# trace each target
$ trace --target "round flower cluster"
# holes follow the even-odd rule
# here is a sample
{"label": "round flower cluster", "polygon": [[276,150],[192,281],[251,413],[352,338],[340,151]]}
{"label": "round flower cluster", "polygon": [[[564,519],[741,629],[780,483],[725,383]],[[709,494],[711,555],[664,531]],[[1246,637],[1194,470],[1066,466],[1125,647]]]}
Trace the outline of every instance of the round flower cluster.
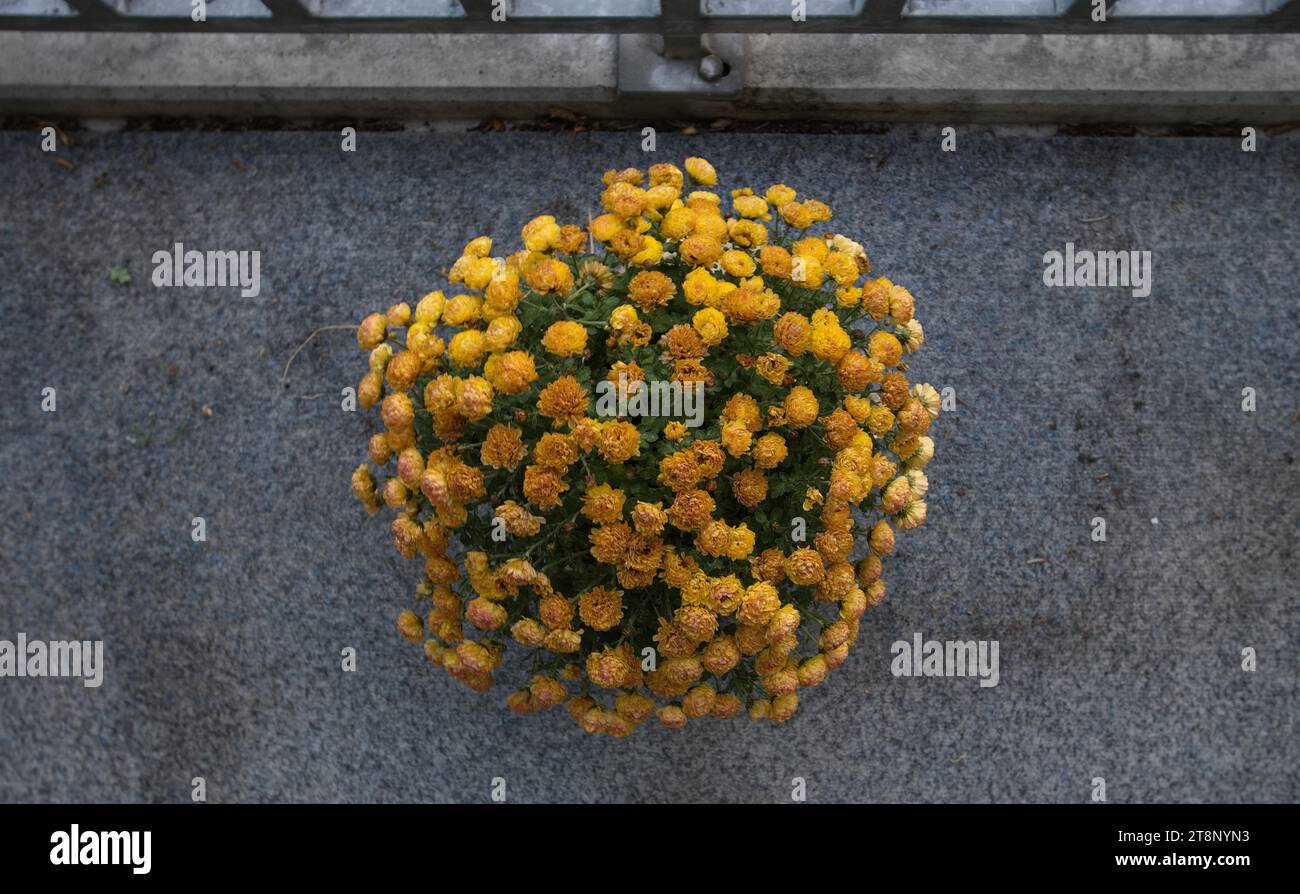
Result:
{"label": "round flower cluster", "polygon": [[[587,731],[624,736],[650,717],[673,729],[708,715],[784,722],[798,709],[800,689],[817,685],[846,659],[864,611],[883,600],[882,560],[894,547],[896,533],[924,523],[932,440],[926,434],[941,405],[934,387],[909,382],[907,359],[925,340],[910,291],[872,272],[862,246],[823,227],[831,208],[784,185],[719,193],[715,169],[703,158],[688,158],[682,170],[671,163],[605,173],[601,213],[584,228],[541,215],[522,227],[522,251],[494,258],[489,237],[472,239],[446,275],[452,287],[365,317],[356,334],[370,365],[357,390],[360,404],[380,407],[383,429],[369,440],[369,461],[353,473],[352,490],[371,514],[384,505],[397,512],[390,531],[400,553],[425,565],[414,608],[398,615],[397,630],[455,679],[480,692],[513,663],[526,685],[508,694],[509,707],[524,714],[560,705]],[[661,386],[676,396],[655,406],[640,397]],[[701,412],[688,415],[691,394],[703,396]],[[504,658],[522,646],[522,660]]]}

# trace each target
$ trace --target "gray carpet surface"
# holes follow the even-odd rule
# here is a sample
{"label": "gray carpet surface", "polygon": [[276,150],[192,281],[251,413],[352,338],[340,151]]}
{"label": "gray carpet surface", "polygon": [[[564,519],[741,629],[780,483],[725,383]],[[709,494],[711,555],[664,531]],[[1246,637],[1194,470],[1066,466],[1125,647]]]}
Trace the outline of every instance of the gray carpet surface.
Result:
{"label": "gray carpet surface", "polygon": [[[1300,339],[1300,140],[1266,138],[1252,155],[1230,139],[962,136],[957,153],[940,153],[938,135],[661,135],[653,158],[640,152],[640,133],[361,134],[356,154],[342,154],[335,133],[79,133],[68,171],[41,152],[35,133],[0,132],[0,383],[0,639],[103,639],[107,666],[98,690],[64,679],[0,678],[0,801],[184,801],[201,775],[211,801],[487,801],[494,777],[505,778],[510,801],[789,801],[793,777],[805,778],[809,801],[1087,801],[1101,776],[1110,802],[1300,800],[1297,718]],[[859,645],[784,727],[704,720],[676,733],[649,724],[626,741],[585,736],[562,711],[519,719],[504,709],[505,687],[476,696],[435,669],[393,630],[420,572],[393,552],[385,524],[366,518],[347,490],[376,418],[341,411],[338,396],[365,364],[349,331],[324,331],[283,368],[308,333],[428,292],[467,239],[484,232],[513,247],[521,224],[539,212],[585,223],[602,170],[706,155],[729,183],[785,183],[833,205],[836,227],[865,244],[878,271],[912,288],[929,338],[913,367],[918,378],[955,389],[960,405],[936,424],[929,520],[886,566],[889,598],[864,617]],[[263,293],[153,287],[150,256],[179,240],[196,249],[260,249]],[[1153,293],[1043,287],[1043,254],[1072,242],[1082,248],[1151,250]],[[892,642],[924,637],[999,641],[1001,682],[891,676]],[[208,543],[190,540],[191,517],[207,519]],[[1090,519],[1107,519],[1107,542],[1092,542]],[[341,672],[342,648],[357,649],[358,671]],[[44,387],[57,388],[57,412],[41,412]],[[110,284],[109,269],[127,266],[130,285]],[[1241,410],[1244,387],[1257,390],[1257,411]],[[1256,672],[1241,669],[1246,647],[1257,653]]]}

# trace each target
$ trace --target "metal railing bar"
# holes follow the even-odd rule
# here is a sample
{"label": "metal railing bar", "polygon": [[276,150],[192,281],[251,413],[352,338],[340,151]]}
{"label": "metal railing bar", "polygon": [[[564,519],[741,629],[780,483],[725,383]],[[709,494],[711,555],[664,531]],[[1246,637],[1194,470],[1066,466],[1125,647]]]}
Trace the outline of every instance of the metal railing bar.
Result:
{"label": "metal railing bar", "polygon": [[[1063,18],[1073,21],[1086,22],[1091,22],[1094,5],[1093,0],[1073,0],[1070,6],[1061,14]],[[1114,6],[1114,1],[1106,4],[1108,15]]]}
{"label": "metal railing bar", "polygon": [[122,16],[126,11],[121,0],[65,0],[68,4],[77,14],[76,18],[91,21],[97,21],[117,18]]}
{"label": "metal railing bar", "polygon": [[1268,17],[1281,20],[1288,20],[1300,22],[1300,0],[1290,0],[1272,12]]}
{"label": "metal railing bar", "polygon": [[868,0],[864,7],[857,17],[865,23],[899,23],[902,19],[907,0]]}
{"label": "metal railing bar", "polygon": [[697,57],[701,54],[700,36],[701,32],[700,5],[699,0],[661,0],[660,31],[664,41],[663,55],[670,58],[687,59]]}
{"label": "metal railing bar", "polygon": [[493,8],[493,0],[459,0],[467,19],[474,22],[492,24],[491,19]]}
{"label": "metal railing bar", "polygon": [[299,21],[307,21],[320,12],[319,0],[260,0],[276,20]]}

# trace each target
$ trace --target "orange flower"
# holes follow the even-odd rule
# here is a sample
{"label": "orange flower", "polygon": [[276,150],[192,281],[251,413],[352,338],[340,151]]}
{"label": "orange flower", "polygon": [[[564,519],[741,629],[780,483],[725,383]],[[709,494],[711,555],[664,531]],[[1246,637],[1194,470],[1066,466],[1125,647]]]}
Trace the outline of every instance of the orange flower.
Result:
{"label": "orange flower", "polygon": [[785,561],[785,570],[788,577],[793,583],[801,585],[812,585],[820,582],[826,572],[821,555],[816,550],[805,548],[795,550]]}
{"label": "orange flower", "polygon": [[612,629],[623,617],[623,591],[597,586],[579,596],[579,616],[585,625],[597,631],[606,631]]}
{"label": "orange flower", "polygon": [[598,448],[603,458],[611,464],[619,464],[639,454],[639,444],[640,434],[636,427],[624,420],[611,420],[602,425],[598,444]]}
{"label": "orange flower", "polygon": [[574,377],[566,375],[558,378],[547,386],[540,392],[537,407],[539,413],[554,420],[558,424],[578,419],[585,416],[588,404],[588,396],[586,391]]}
{"label": "orange flower", "polygon": [[526,450],[522,442],[521,433],[519,429],[497,423],[488,431],[480,451],[480,460],[484,465],[499,469],[516,467],[525,456]]}
{"label": "orange flower", "polygon": [[560,505],[562,495],[570,487],[554,469],[535,465],[526,466],[523,488],[525,497],[540,508],[545,509]]}
{"label": "orange flower", "polygon": [[804,386],[794,386],[785,399],[783,405],[786,421],[791,428],[806,428],[816,421],[819,410],[819,405],[816,397],[811,390]]}
{"label": "orange flower", "polygon": [[666,305],[676,293],[676,287],[670,278],[658,271],[644,271],[634,275],[628,285],[628,295],[643,312],[649,313],[659,307]]}
{"label": "orange flower", "polygon": [[484,371],[487,378],[497,390],[507,395],[522,393],[538,378],[533,356],[525,351],[512,351],[507,353],[491,355],[486,363]]}
{"label": "orange flower", "polygon": [[582,513],[594,522],[601,524],[613,522],[622,518],[622,510],[626,497],[624,491],[611,487],[607,484],[600,484],[593,487],[588,487],[583,497],[583,504]]}

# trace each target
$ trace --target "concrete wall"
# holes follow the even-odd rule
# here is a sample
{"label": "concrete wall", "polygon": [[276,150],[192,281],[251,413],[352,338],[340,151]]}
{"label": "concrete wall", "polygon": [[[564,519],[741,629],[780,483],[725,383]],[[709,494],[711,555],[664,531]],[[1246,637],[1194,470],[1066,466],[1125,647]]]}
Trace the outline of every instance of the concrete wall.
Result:
{"label": "concrete wall", "polygon": [[202,114],[443,118],[528,117],[556,105],[603,117],[859,118],[1006,122],[1279,123],[1300,120],[1300,35],[1219,34],[1185,35],[749,35],[744,38],[745,87],[731,100],[619,96],[617,79],[618,37],[611,35],[433,35],[28,33],[0,31],[0,114],[101,116]]}

